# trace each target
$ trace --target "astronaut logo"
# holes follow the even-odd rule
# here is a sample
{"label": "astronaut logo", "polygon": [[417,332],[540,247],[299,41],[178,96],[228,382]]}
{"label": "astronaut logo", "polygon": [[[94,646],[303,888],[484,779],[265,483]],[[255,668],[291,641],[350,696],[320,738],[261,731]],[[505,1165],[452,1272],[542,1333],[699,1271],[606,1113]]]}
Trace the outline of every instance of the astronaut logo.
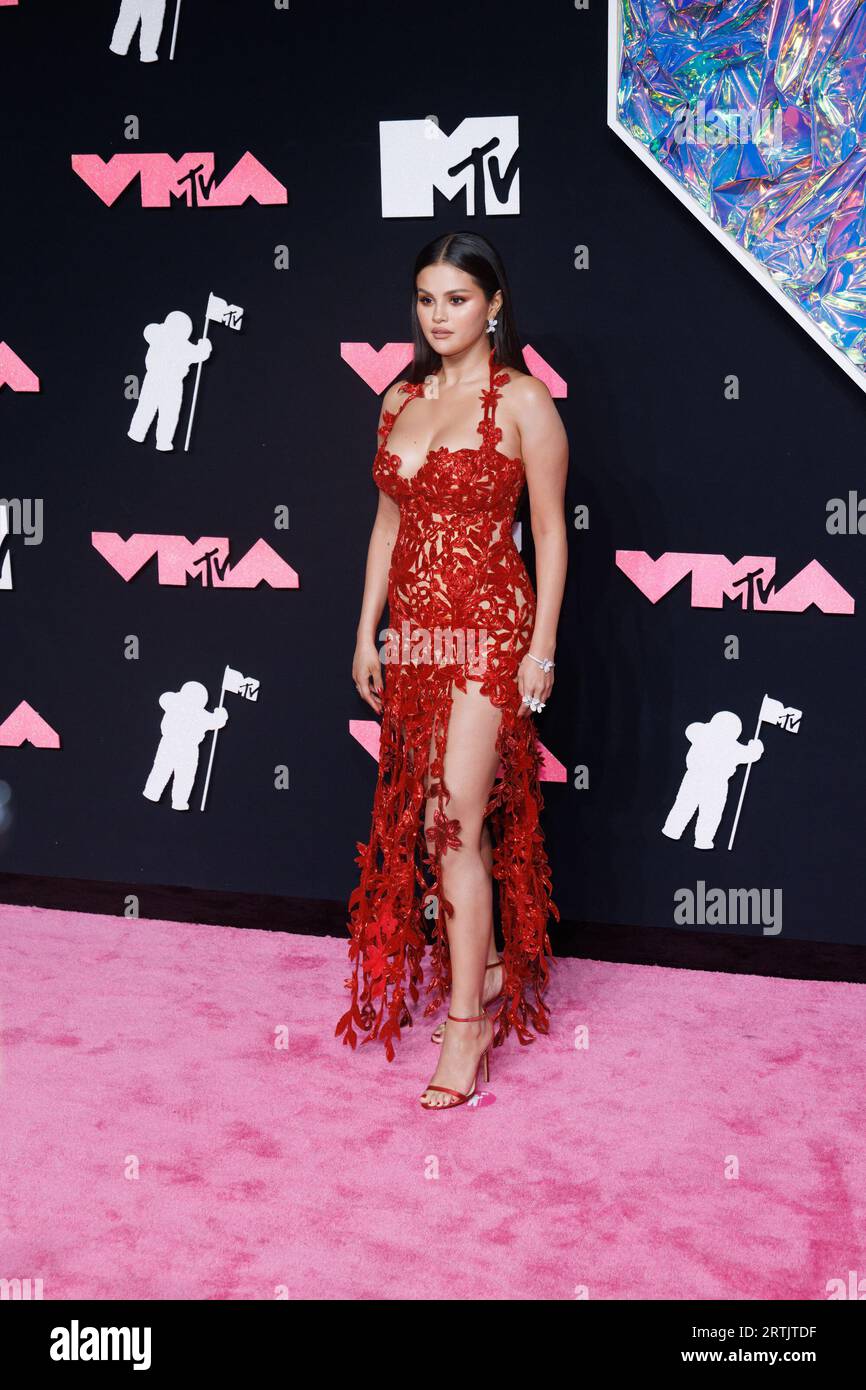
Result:
{"label": "astronaut logo", "polygon": [[210,781],[218,732],[227,723],[228,713],[224,706],[225,694],[234,693],[249,701],[258,702],[260,682],[227,665],[223,675],[219,704],[212,712],[207,709],[208,689],[198,681],[187,681],[179,691],[167,691],[160,696],[159,703],[165,712],[161,724],[161,739],[143,791],[145,798],[158,803],[167,784],[172,779],[171,803],[174,810],[189,810],[189,799],[198,769],[200,745],[207,731],[214,731],[200,809],[204,810]]}
{"label": "astronaut logo", "polygon": [[751,768],[764,754],[764,745],[758,736],[762,722],[772,724],[794,734],[799,731],[802,712],[764,694],[759,713],[755,736],[746,743],[739,742],[743,723],[732,711],[718,711],[707,723],[695,722],[688,725],[685,732],[690,745],[686,758],[686,771],[661,832],[671,839],[680,839],[695,814],[694,845],[695,849],[713,849],[715,836],[726,806],[730,779],[739,766],[745,765],[746,769],[728,846],[732,848]]}
{"label": "astronaut logo", "polygon": [[168,782],[172,780],[171,801],[173,810],[184,811],[189,809],[189,797],[194,783],[199,761],[199,747],[207,730],[222,728],[229,718],[225,707],[207,711],[208,693],[206,687],[198,681],[186,681],[179,691],[166,691],[159,698],[159,704],[165,712],[161,722],[161,739],[142,794],[148,799],[158,803]]}
{"label": "astronaut logo", "polygon": [[672,839],[679,839],[697,811],[694,846],[699,849],[713,849],[715,835],[727,801],[729,779],[740,764],[758,759],[764,753],[763,744],[755,738],[746,746],[738,741],[743,728],[739,716],[729,711],[719,711],[707,723],[693,722],[685,730],[690,746],[686,756],[686,770],[675,800],[661,832]]}
{"label": "astronaut logo", "polygon": [[145,358],[146,373],[136,408],[128,432],[128,438],[142,444],[151,424],[156,419],[156,450],[171,451],[182,404],[184,380],[192,363],[206,360],[211,354],[213,345],[210,340],[201,337],[196,344],[190,340],[193,326],[190,317],[180,309],[169,312],[164,322],[149,323],[142,332],[149,346]]}
{"label": "astronaut logo", "polygon": [[202,363],[210,357],[214,345],[207,335],[210,322],[218,322],[237,331],[242,327],[244,309],[210,293],[205,313],[204,333],[195,343],[191,339],[193,325],[190,316],[180,309],[169,312],[163,322],[150,322],[142,332],[149,346],[145,358],[146,373],[137,405],[128,430],[128,438],[142,444],[155,418],[155,446],[158,451],[171,452],[183,400],[184,381],[192,364],[198,364],[184,449],[188,450],[198,391]]}
{"label": "astronaut logo", "polygon": [[[157,62],[159,57],[158,49],[161,38],[167,0],[122,0],[109,47],[111,52],[121,56],[127,55],[137,29],[140,24],[139,39],[139,54],[141,63]],[[174,57],[174,38],[170,57]]]}

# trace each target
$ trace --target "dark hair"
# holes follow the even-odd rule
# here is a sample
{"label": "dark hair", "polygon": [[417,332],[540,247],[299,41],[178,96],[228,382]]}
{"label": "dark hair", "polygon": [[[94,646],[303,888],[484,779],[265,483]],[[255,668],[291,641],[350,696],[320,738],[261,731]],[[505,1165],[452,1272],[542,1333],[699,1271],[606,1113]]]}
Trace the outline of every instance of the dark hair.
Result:
{"label": "dark hair", "polygon": [[417,255],[412,275],[411,294],[412,339],[414,348],[414,359],[404,378],[413,383],[421,382],[441,367],[441,355],[433,349],[420,329],[416,306],[417,295],[416,282],[418,274],[429,265],[446,262],[467,273],[477,282],[488,301],[500,289],[503,302],[496,316],[498,324],[488,338],[495,350],[494,361],[498,366],[511,367],[529,374],[519,341],[506,273],[501,257],[493,245],[482,234],[466,231],[441,234],[425,245]]}

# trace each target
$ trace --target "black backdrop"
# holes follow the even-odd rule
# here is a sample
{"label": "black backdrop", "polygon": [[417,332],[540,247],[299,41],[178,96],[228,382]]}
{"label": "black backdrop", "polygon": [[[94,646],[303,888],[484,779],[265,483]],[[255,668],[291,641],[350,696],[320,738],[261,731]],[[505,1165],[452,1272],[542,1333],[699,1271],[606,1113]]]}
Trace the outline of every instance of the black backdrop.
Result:
{"label": "black backdrop", "polygon": [[[567,507],[590,506],[590,530],[570,533],[570,566],[553,699],[538,724],[541,740],[568,768],[588,764],[590,789],[545,783],[545,820],[557,902],[567,919],[670,927],[676,888],[708,885],[784,889],[784,936],[831,942],[863,941],[860,854],[864,807],[862,537],[826,534],[825,502],[861,485],[864,399],[856,387],[605,127],[606,9],[596,0],[585,13],[569,3],[358,4],[183,1],[176,58],[146,65],[108,52],[117,3],[25,3],[0,9],[3,212],[0,335],[41,377],[39,394],[0,392],[1,496],[44,499],[45,531],[39,547],[12,536],[14,590],[1,593],[0,720],[26,699],[61,733],[62,750],[0,747],[0,773],[13,797],[0,868],[19,873],[344,900],[356,882],[355,841],[367,836],[376,764],[348,733],[349,719],[373,716],[353,690],[350,669],[375,493],[371,472],[379,399],[340,358],[340,343],[408,340],[408,276],[416,249],[438,231],[467,225],[490,235],[507,261],[521,334],[569,384],[560,408],[572,445]],[[520,117],[520,215],[469,217],[464,201],[437,197],[432,218],[381,218],[378,122],[433,115],[449,133],[466,115]],[[817,558],[857,601],[854,617],[691,609],[687,582],[654,606],[614,566],[617,548],[778,556],[780,583]],[[765,759],[754,768],[733,853],[725,848],[739,777],[712,853],[659,833],[684,771],[684,726],[725,707],[739,712],[749,738],[763,691],[805,711],[798,736],[767,729]],[[108,208],[71,170],[71,154],[213,150],[222,177],[248,148],[289,191],[286,206],[142,208],[137,183]],[[130,442],[126,377],[144,375],[143,325],[183,307],[199,335],[209,289],[246,309],[242,333],[212,325],[190,453],[182,452],[192,373],[173,454]],[[91,531],[229,536],[235,560],[262,536],[300,573],[297,591],[159,587],[153,564],[126,584],[92,548]],[[230,723],[219,740],[207,810],[198,812],[208,741],[188,814],[141,797],[159,737],[159,693],[203,679],[213,707],[226,663],[262,681],[257,705],[229,695]],[[741,660],[723,660],[725,634],[740,635]],[[739,375],[741,400],[724,400],[726,374]],[[274,508],[290,508],[289,532],[274,531]],[[274,269],[274,246],[289,246],[290,269]],[[274,766],[289,766],[290,789],[274,789]],[[140,118],[139,142],[123,139],[127,115]],[[140,660],[123,658],[128,635],[140,637]],[[589,247],[589,269],[575,270],[573,247]]]}

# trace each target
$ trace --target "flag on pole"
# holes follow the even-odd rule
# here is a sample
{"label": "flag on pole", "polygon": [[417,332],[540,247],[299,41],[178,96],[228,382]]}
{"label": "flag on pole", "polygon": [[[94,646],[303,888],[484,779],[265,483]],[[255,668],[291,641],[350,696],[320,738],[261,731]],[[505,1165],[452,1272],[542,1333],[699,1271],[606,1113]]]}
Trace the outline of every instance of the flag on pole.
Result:
{"label": "flag on pole", "polygon": [[178,27],[181,4],[181,0],[176,0],[176,7],[173,30],[170,51],[170,59],[173,60],[175,55],[175,50]]}
{"label": "flag on pole", "polygon": [[[755,740],[759,735],[762,723],[767,723],[795,734],[799,732],[802,711],[784,705],[779,701],[765,694],[762,699],[755,732]],[[752,766],[752,761],[748,761],[746,768],[739,800],[727,849],[732,847]]]}
{"label": "flag on pole", "polygon": [[241,330],[244,310],[241,306],[229,303],[222,297],[209,293],[206,315],[207,319],[219,322],[225,326],[235,330]]}
{"label": "flag on pole", "polygon": [[260,687],[260,682],[254,678],[245,676],[240,672],[226,665],[223,681],[223,688],[226,692],[239,694],[245,699],[257,701]]}
{"label": "flag on pole", "polygon": [[[259,681],[243,674],[230,666],[226,665],[223,676],[221,694],[218,709],[224,708],[224,699],[225,693],[236,693],[248,700],[257,701],[260,685]],[[204,810],[210,779],[216,743],[218,728],[214,726],[207,772],[204,785],[200,810]]]}
{"label": "flag on pole", "polygon": [[[244,310],[241,306],[230,304],[221,297],[209,292],[206,310],[203,336],[207,340],[210,321],[214,321],[235,330],[241,330]],[[188,452],[203,360],[200,356],[196,366],[196,372],[184,449]]]}
{"label": "flag on pole", "polygon": [[789,732],[798,733],[802,715],[802,711],[789,707],[785,707],[782,702],[765,695],[762,702],[759,723],[768,723],[780,727]]}

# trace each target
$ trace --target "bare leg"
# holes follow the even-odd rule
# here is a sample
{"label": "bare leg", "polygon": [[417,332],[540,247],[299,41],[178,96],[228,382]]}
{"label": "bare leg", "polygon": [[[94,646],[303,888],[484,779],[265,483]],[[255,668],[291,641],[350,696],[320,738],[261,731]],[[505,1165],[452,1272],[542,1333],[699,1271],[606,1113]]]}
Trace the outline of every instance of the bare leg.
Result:
{"label": "bare leg", "polygon": [[[480,854],[489,885],[491,896],[489,914],[489,941],[485,964],[494,964],[500,959],[495,944],[492,904],[492,872],[493,850],[492,840],[488,821],[484,820],[482,824],[480,843]],[[486,972],[483,992],[487,999],[495,998],[499,982],[494,971]]]}
{"label": "bare leg", "polygon": [[[451,1013],[462,1020],[481,1014],[486,962],[494,957],[490,852],[485,852],[483,814],[499,761],[495,743],[502,712],[480,693],[479,683],[469,681],[466,693],[454,688],[447,738],[443,776],[451,795],[444,808],[446,816],[460,822],[460,848],[449,847],[442,852],[442,890],[455,909],[447,927],[452,976]],[[493,1027],[491,1020],[451,1025],[445,1031],[439,1062],[431,1082],[462,1092],[471,1090],[482,1050],[490,1043]],[[444,1092],[424,1091],[425,1104],[450,1105],[454,1098]],[[428,797],[425,813],[425,829],[432,825],[439,799]]]}
{"label": "bare leg", "polygon": [[[490,933],[487,955],[487,964],[500,969],[491,968],[485,971],[482,999],[485,1004],[497,997],[504,983],[503,970],[496,947],[491,911]],[[488,823],[485,819],[482,830],[481,845],[481,855],[487,874],[492,878],[493,847]],[[435,1042],[440,1042],[447,1026],[447,1020],[442,1019],[431,1032],[431,1039]]]}

